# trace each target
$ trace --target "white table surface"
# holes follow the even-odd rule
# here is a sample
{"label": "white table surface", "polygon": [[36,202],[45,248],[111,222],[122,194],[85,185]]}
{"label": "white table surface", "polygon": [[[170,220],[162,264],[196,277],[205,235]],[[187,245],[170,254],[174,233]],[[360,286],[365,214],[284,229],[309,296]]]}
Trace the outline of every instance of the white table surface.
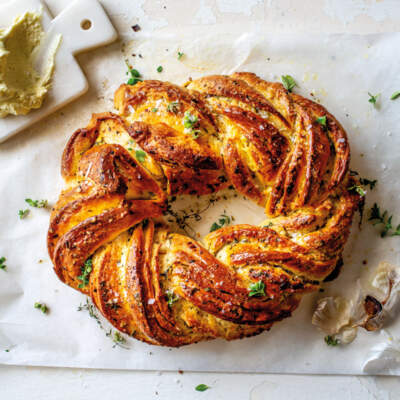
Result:
{"label": "white table surface", "polygon": [[[27,399],[31,400],[64,399],[118,399],[122,397],[141,400],[154,399],[253,399],[344,399],[378,399],[389,400],[400,399],[400,377],[335,376],[201,373],[183,372],[88,370],[76,369],[0,366],[0,400]],[[137,23],[144,29],[151,26],[177,25],[191,21],[195,24],[233,23],[248,27],[253,21],[264,22],[271,32],[335,32],[368,33],[398,31],[400,26],[400,0],[134,0],[135,15],[125,15],[112,12],[110,16],[116,28],[122,30]],[[69,0],[48,0],[51,11],[56,15]],[[118,3],[122,10],[129,0],[102,0],[104,7],[110,12],[110,2]],[[204,383],[212,387],[206,392],[195,392],[194,387],[200,383]]]}

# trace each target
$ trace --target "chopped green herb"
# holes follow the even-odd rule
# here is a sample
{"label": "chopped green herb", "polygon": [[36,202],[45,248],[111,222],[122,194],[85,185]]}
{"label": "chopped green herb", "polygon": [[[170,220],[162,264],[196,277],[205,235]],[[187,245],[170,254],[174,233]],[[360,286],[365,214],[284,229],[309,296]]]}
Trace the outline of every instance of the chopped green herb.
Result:
{"label": "chopped green herb", "polygon": [[173,307],[172,306],[176,301],[178,301],[179,297],[176,295],[175,295],[173,291],[168,291],[166,292],[166,296],[167,302],[169,307]]}
{"label": "chopped green herb", "polygon": [[184,127],[187,128],[192,129],[198,122],[198,117],[189,113],[190,112],[185,112],[183,121],[184,123]]}
{"label": "chopped green herb", "polygon": [[142,79],[138,78],[130,78],[127,82],[128,85],[134,85],[138,83],[138,82],[142,82]]}
{"label": "chopped green herb", "polygon": [[372,94],[368,92],[368,94],[370,97],[368,101],[374,105],[375,106],[377,102],[377,98],[378,98],[380,94],[372,95]]}
{"label": "chopped green herb", "polygon": [[371,190],[376,186],[377,180],[370,180],[366,178],[360,178],[360,183],[365,186],[369,186]]}
{"label": "chopped green herb", "polygon": [[140,77],[140,74],[138,70],[134,69],[129,69],[129,74],[130,72],[131,76],[135,78],[136,76],[136,78]]}
{"label": "chopped green herb", "polygon": [[337,346],[339,344],[339,340],[330,335],[326,335],[324,339],[327,345],[332,346]]}
{"label": "chopped green herb", "polygon": [[30,211],[28,210],[30,209],[25,209],[27,210],[19,210],[18,213],[20,219],[23,219],[27,217]]}
{"label": "chopped green herb", "polygon": [[31,207],[42,208],[46,208],[48,205],[48,201],[46,200],[33,200],[29,198],[25,199],[25,202],[31,206]]}
{"label": "chopped green herb", "polygon": [[324,116],[318,117],[316,120],[317,124],[318,123],[325,128],[327,127],[327,120],[326,115]]}
{"label": "chopped green herb", "polygon": [[189,113],[190,112],[185,112],[183,120],[184,127],[191,130],[191,132],[194,138],[197,138],[200,131],[196,129],[199,125],[199,121],[197,116],[194,115]]}
{"label": "chopped green herb", "polygon": [[228,225],[231,221],[231,217],[228,216],[224,214],[221,214],[220,219],[219,217],[218,223],[216,222],[213,223],[210,229],[210,232],[212,232],[220,228],[225,225]]}
{"label": "chopped green herb", "polygon": [[179,106],[180,106],[178,101],[174,101],[174,102],[169,103],[167,107],[167,111],[172,112],[176,114],[179,110]]}
{"label": "chopped green herb", "polygon": [[34,304],[34,308],[39,309],[45,314],[49,313],[48,312],[48,307],[43,303],[35,302]]}
{"label": "chopped green herb", "polygon": [[142,81],[141,75],[140,75],[139,71],[133,68],[130,68],[127,62],[126,62],[128,69],[128,70],[127,74],[131,76],[128,80],[127,83],[129,85],[134,85],[137,83]]}
{"label": "chopped green herb", "polygon": [[349,186],[348,191],[353,191],[357,192],[360,196],[364,197],[366,195],[366,191],[360,186],[358,185],[354,185],[350,187]]}
{"label": "chopped green herb", "polygon": [[178,52],[177,55],[177,59],[180,60],[181,60],[181,59],[184,55],[184,53],[182,52]]}
{"label": "chopped green herb", "polygon": [[163,71],[163,67],[162,66],[158,66],[157,68],[157,72],[161,73]]}
{"label": "chopped green herb", "polygon": [[370,216],[368,221],[374,221],[371,223],[375,226],[376,225],[383,225],[383,228],[381,232],[381,237],[392,236],[400,236],[400,223],[393,232],[391,230],[393,229],[392,220],[393,216],[388,214],[388,212],[386,209],[382,214],[379,207],[375,202],[370,211]]}
{"label": "chopped green herb", "polygon": [[294,87],[298,85],[296,83],[294,79],[294,78],[289,75],[282,75],[281,77],[283,85],[287,91],[288,90],[290,93]]}
{"label": "chopped green herb", "polygon": [[265,296],[265,285],[261,280],[257,282],[250,285],[249,290],[250,288],[249,297],[258,297]]}
{"label": "chopped green herb", "polygon": [[204,384],[200,384],[196,386],[195,389],[196,391],[203,392],[209,389],[210,387],[208,385]]}
{"label": "chopped green herb", "polygon": [[147,154],[142,150],[136,150],[135,153],[135,157],[139,162],[143,163],[145,161]]}
{"label": "chopped green herb", "polygon": [[91,258],[88,258],[85,262],[83,266],[81,268],[81,275],[77,277],[82,283],[81,282],[78,286],[78,288],[83,288],[89,284],[89,277],[93,267]]}
{"label": "chopped green herb", "polygon": [[9,352],[10,350],[11,349],[6,349],[5,352]]}
{"label": "chopped green herb", "polygon": [[151,112],[155,113],[156,112],[158,111],[158,108],[152,108]]}
{"label": "chopped green herb", "polygon": [[394,100],[398,98],[399,96],[400,98],[400,91],[395,91],[397,92],[394,92],[390,98],[392,100]]}
{"label": "chopped green herb", "polygon": [[0,260],[0,269],[5,270],[7,266],[6,267],[5,261],[6,263],[6,257],[1,257]]}

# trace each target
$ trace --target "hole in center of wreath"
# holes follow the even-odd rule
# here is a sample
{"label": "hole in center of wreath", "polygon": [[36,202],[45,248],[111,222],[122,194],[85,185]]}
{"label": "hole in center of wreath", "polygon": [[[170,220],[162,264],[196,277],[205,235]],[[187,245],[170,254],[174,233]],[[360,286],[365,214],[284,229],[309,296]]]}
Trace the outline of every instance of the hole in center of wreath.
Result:
{"label": "hole in center of wreath", "polygon": [[266,218],[263,208],[259,206],[239,193],[234,189],[225,189],[221,191],[210,195],[195,196],[185,195],[170,199],[169,208],[164,218],[173,231],[187,235],[198,241],[212,231],[224,226],[243,224],[260,225]]}

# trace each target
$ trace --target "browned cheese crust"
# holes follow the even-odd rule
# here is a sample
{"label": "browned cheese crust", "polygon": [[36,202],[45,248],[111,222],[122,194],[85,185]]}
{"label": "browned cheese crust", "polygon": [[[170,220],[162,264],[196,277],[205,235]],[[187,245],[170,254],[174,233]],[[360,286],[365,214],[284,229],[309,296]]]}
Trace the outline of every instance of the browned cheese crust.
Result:
{"label": "browned cheese crust", "polygon": [[[148,343],[175,347],[220,337],[230,340],[255,335],[270,328],[273,323],[289,316],[297,307],[303,295],[315,290],[341,266],[341,255],[350,230],[353,215],[362,200],[358,194],[347,189],[355,183],[348,173],[350,152],[347,136],[339,122],[320,105],[285,90],[281,84],[267,82],[250,73],[236,73],[231,76],[210,76],[189,82],[183,87],[160,81],[144,81],[132,86],[122,84],[115,94],[115,106],[120,116],[108,113],[94,115],[87,128],[75,131],[65,148],[62,160],[62,175],[66,184],[52,213],[48,237],[48,249],[58,277],[68,285],[90,296],[99,310],[117,329]],[[171,231],[163,220],[169,195],[204,195],[216,192],[232,184],[237,191],[265,208],[266,220],[258,226],[237,225],[220,228],[206,236],[202,244],[189,237]],[[262,282],[265,295],[250,296],[250,285]],[[84,263],[90,258],[92,267],[83,279]],[[320,116],[326,116],[327,128],[315,121]]]}

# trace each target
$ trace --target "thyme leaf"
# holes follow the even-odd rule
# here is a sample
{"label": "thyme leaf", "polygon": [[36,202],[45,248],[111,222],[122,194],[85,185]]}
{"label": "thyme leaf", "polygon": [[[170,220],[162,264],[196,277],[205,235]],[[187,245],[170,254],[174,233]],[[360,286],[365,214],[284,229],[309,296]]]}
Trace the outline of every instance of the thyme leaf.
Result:
{"label": "thyme leaf", "polygon": [[340,343],[339,340],[330,335],[326,335],[324,339],[326,344],[329,346],[336,346]]}
{"label": "thyme leaf", "polygon": [[49,310],[46,304],[37,302],[34,303],[34,308],[39,309],[43,312],[41,313],[47,314]]}
{"label": "thyme leaf", "polygon": [[220,228],[225,225],[228,225],[231,221],[231,217],[225,214],[221,214],[221,215],[218,221],[213,223],[210,229],[210,232],[212,232]]}
{"label": "thyme leaf", "polygon": [[294,78],[289,75],[282,75],[281,77],[283,85],[287,91],[291,92],[294,87],[298,85],[297,84],[294,79]]}
{"label": "thyme leaf", "polygon": [[249,297],[259,297],[264,296],[266,295],[265,290],[265,285],[261,280],[257,282],[250,285],[249,287],[250,291],[249,293]]}
{"label": "thyme leaf", "polygon": [[210,387],[208,385],[204,384],[200,384],[196,386],[195,389],[197,391],[203,392],[209,389]]}
{"label": "thyme leaf", "polygon": [[39,208],[46,208],[48,205],[48,201],[46,200],[33,200],[29,198],[28,198],[24,200],[26,201],[25,202],[32,207]]}
{"label": "thyme leaf", "polygon": [[18,215],[20,219],[23,219],[27,217],[30,212],[30,210],[28,209],[22,210],[22,209],[18,211]]}
{"label": "thyme leaf", "polygon": [[89,284],[89,277],[92,270],[93,265],[92,264],[92,259],[90,258],[88,258],[85,262],[83,266],[81,268],[81,275],[77,277],[82,283],[81,282],[78,286],[78,288],[83,288]]}

